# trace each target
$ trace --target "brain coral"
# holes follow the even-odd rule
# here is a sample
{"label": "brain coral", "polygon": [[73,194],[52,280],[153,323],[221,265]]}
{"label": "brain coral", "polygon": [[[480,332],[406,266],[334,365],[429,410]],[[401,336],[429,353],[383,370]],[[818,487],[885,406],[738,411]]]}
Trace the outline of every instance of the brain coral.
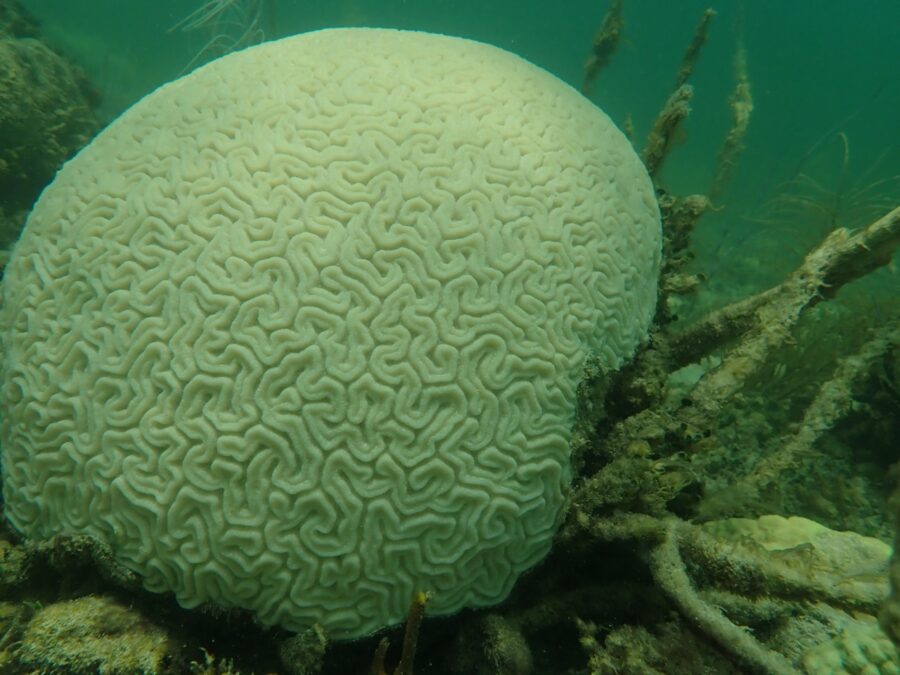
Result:
{"label": "brain coral", "polygon": [[500,49],[457,38],[384,30],[343,28],[298,36],[228,55],[149,95],[115,121],[63,169],[35,206],[7,269],[3,287],[2,444],[6,513],[18,530],[35,539],[60,532],[87,533],[110,543],[121,562],[141,574],[149,590],[171,590],[186,607],[208,601],[252,610],[262,622],[298,629],[318,620],[335,637],[355,637],[402,619],[414,589],[430,589],[435,614],[494,603],[506,596],[518,574],[545,556],[561,514],[570,475],[568,442],[580,369],[588,352],[612,368],[636,348],[653,314],[661,235],[651,181],[625,138],[602,112],[557,78]]}

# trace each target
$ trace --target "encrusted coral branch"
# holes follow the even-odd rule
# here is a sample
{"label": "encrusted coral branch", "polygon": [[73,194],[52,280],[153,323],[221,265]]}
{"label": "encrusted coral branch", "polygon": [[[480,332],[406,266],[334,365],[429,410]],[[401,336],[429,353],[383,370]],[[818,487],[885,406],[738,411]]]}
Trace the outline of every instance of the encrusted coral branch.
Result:
{"label": "encrusted coral branch", "polygon": [[642,154],[642,158],[649,174],[655,180],[671,148],[676,131],[690,112],[689,103],[693,95],[693,86],[685,84],[677,88],[670,96],[654,122]]}
{"label": "encrusted coral branch", "polygon": [[[718,609],[726,606],[736,616],[783,616],[792,603],[819,600],[850,611],[876,612],[885,595],[883,585],[848,588],[837,579],[773,566],[762,553],[758,556],[728,548],[691,525],[672,516],[667,505],[690,479],[680,467],[678,449],[692,445],[705,431],[713,430],[717,416],[774,349],[787,343],[801,314],[814,304],[833,296],[839,287],[889,262],[900,241],[900,206],[857,233],[837,229],[824,240],[782,284],[711,315],[687,331],[671,336],[663,324],[624,379],[634,389],[662,388],[667,374],[740,337],[740,342],[724,355],[722,364],[702,377],[687,399],[662,403],[660,396],[629,414],[616,416],[603,437],[592,442],[593,460],[602,466],[582,480],[574,492],[568,522],[561,532],[560,543],[575,542],[585,530],[603,541],[627,541],[648,552],[654,581],[694,626],[751,669],[765,673],[793,673],[786,659],[765,647]],[[823,385],[804,415],[802,427],[779,445],[785,454],[769,460],[779,466],[806,448],[851,406],[854,383],[898,342],[897,325],[888,325],[854,355],[841,361],[831,379]],[[702,570],[707,582],[718,580],[723,588],[695,589],[684,561],[690,560],[689,568]],[[891,602],[881,613],[886,632],[897,634],[897,602]],[[590,625],[581,626],[585,641],[590,642]],[[614,391],[630,391],[627,384]]]}
{"label": "encrusted coral branch", "polygon": [[711,545],[711,539],[698,536],[695,526],[672,517],[662,519],[640,514],[621,514],[607,518],[592,519],[580,512],[576,520],[591,534],[607,541],[630,540],[648,549],[651,573],[657,585],[669,598],[687,620],[718,644],[721,649],[757,672],[769,674],[787,675],[796,672],[783,657],[765,647],[748,632],[734,624],[718,609],[701,598],[688,575],[680,549],[689,541],[693,548],[703,547],[704,542]]}
{"label": "encrusted coral branch", "polygon": [[758,361],[786,337],[785,330],[794,324],[802,311],[823,299],[831,297],[844,285],[888,263],[900,243],[900,206],[858,232],[852,233],[843,227],[835,230],[805,258],[802,264],[783,282],[777,286],[711,313],[688,328],[671,336],[668,343],[675,368],[697,361],[705,355],[740,336],[744,336],[743,347],[734,360]]}
{"label": "encrusted coral branch", "polygon": [[[418,591],[414,596],[408,612],[401,655],[397,668],[393,671],[393,675],[413,675],[413,665],[418,639],[419,632],[424,615],[425,607],[430,597],[430,593]],[[380,640],[375,652],[370,670],[370,675],[387,675],[384,663],[390,640],[386,637]]]}
{"label": "encrusted coral branch", "polygon": [[582,92],[588,95],[599,71],[607,65],[620,44],[624,26],[623,11],[623,0],[611,0],[610,6],[602,22],[593,39],[592,46],[592,52],[584,66],[585,75],[582,87]]}
{"label": "encrusted coral branch", "polygon": [[831,378],[822,384],[817,394],[807,408],[796,432],[785,436],[775,443],[776,452],[760,461],[754,468],[753,473],[745,477],[733,490],[742,493],[755,494],[778,480],[784,471],[798,466],[802,455],[808,456],[817,440],[853,408],[854,394],[859,388],[860,382],[868,377],[877,363],[883,359],[889,350],[900,345],[900,323],[896,320],[882,328],[854,354],[841,359]]}
{"label": "encrusted coral branch", "polygon": [[424,615],[425,607],[430,596],[428,593],[420,591],[415,594],[408,613],[401,656],[395,675],[413,675],[413,663],[416,650],[419,632]]}
{"label": "encrusted coral branch", "polygon": [[[784,674],[797,672],[785,658],[762,643],[750,632],[736,622],[736,618],[756,618],[766,622],[796,612],[796,601],[823,601],[850,611],[873,612],[885,598],[884,585],[876,580],[867,583],[862,578],[851,584],[827,570],[819,570],[814,574],[786,563],[760,546],[734,546],[708,534],[702,528],[672,516],[658,517],[634,513],[595,518],[579,510],[573,519],[592,536],[607,542],[627,541],[645,552],[655,584],[663,591],[684,618],[734,659],[754,672],[770,674]],[[590,625],[580,626],[590,642]]]}
{"label": "encrusted coral branch", "polygon": [[767,648],[748,631],[734,624],[720,610],[705,602],[696,591],[686,569],[679,548],[680,540],[691,527],[686,523],[673,520],[666,524],[661,541],[650,553],[650,568],[657,585],[666,593],[683,616],[714,641],[719,647],[756,672],[772,675],[790,675],[797,672],[783,656]]}
{"label": "encrusted coral branch", "polygon": [[690,112],[689,104],[693,94],[693,88],[686,83],[693,71],[701,50],[707,39],[709,23],[716,12],[708,8],[701,17],[692,40],[687,49],[676,77],[675,86],[672,93],[657,116],[650,132],[642,154],[642,158],[650,175],[655,181],[662,166],[671,149],[677,130]]}
{"label": "encrusted coral branch", "polygon": [[692,73],[698,59],[701,49],[708,39],[708,33],[709,25],[716,12],[708,7],[704,12],[700,19],[691,42],[688,47],[683,57],[681,65],[677,74],[675,83],[674,90],[678,89],[686,83]]}
{"label": "encrusted coral branch", "polygon": [[[787,342],[800,315],[810,306],[835,292],[838,287],[889,261],[892,252],[900,242],[900,207],[856,234],[839,229],[826,238],[782,284],[710,315],[688,330],[672,335],[663,327],[614,386],[610,398],[626,412],[608,430],[601,443],[594,442],[592,453],[602,466],[581,482],[573,494],[573,504],[589,513],[599,513],[613,505],[647,513],[665,514],[665,504],[687,481],[676,454],[713,429],[717,416],[753,373],[757,371],[774,349]],[[742,340],[725,354],[720,365],[703,375],[685,399],[661,404],[668,374],[740,336]]]}
{"label": "encrusted coral branch", "polygon": [[727,135],[719,153],[716,170],[710,186],[709,197],[714,202],[718,201],[731,178],[738,158],[743,149],[743,140],[746,135],[754,106],[747,67],[747,56],[743,41],[739,40],[736,48],[735,61],[735,88],[729,100],[732,116],[732,126]]}

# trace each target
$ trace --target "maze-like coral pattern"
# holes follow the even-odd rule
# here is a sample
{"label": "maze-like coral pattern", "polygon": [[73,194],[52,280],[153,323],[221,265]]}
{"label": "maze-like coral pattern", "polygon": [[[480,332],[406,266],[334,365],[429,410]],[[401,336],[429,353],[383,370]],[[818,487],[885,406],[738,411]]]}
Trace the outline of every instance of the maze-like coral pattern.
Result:
{"label": "maze-like coral pattern", "polygon": [[298,630],[318,620],[335,637],[355,637],[401,620],[414,590],[432,590],[431,611],[442,613],[499,602],[521,572],[545,556],[562,510],[569,478],[568,441],[580,368],[590,349],[612,368],[634,349],[652,314],[661,240],[651,184],[628,143],[601,112],[546,72],[496,48],[450,37],[351,28],[311,33],[229,55],[151,94],[115,122],[63,169],[37,205],[8,267],[3,290],[3,470],[7,514],[30,537],[80,531],[104,539],[152,590],[172,590],[186,607],[209,601],[253,610],[263,622]]}

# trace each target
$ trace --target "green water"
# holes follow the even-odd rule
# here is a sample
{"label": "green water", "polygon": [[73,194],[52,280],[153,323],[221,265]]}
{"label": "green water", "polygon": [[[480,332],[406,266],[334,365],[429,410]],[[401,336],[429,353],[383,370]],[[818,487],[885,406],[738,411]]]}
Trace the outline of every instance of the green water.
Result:
{"label": "green water", "polygon": [[[716,153],[731,123],[728,99],[734,84],[733,60],[739,33],[744,39],[755,106],[743,154],[722,205],[727,208],[702,220],[697,233],[698,250],[709,259],[699,266],[742,292],[779,280],[832,225],[862,226],[883,203],[896,202],[900,172],[900,82],[893,74],[900,60],[894,29],[900,22],[900,4],[894,0],[868,0],[864,2],[756,0],[752,2],[626,0],[624,43],[598,79],[591,97],[620,124],[632,117],[638,147],[670,91],[681,56],[705,7],[716,9],[710,36],[691,81],[695,88],[692,114],[685,126],[685,138],[665,166],[661,182],[675,193],[706,192],[714,169]],[[333,26],[379,26],[440,32],[488,42],[514,52],[551,71],[575,87],[580,86],[592,38],[608,4],[592,0],[539,1],[383,0],[337,0],[333,3],[276,1],[275,26],[268,29],[270,38]],[[111,3],[105,0],[31,0],[25,4],[43,20],[43,29],[85,66],[104,94],[102,113],[108,120],[155,87],[179,76],[207,38],[169,29],[200,4],[179,0]],[[784,183],[800,175],[812,177],[823,201],[836,201],[833,222],[824,222],[821,214],[795,213],[768,223],[764,206],[785,192]],[[765,260],[766,264],[720,265],[735,258]],[[858,195],[862,188],[880,182],[873,194]],[[897,279],[886,273],[881,284],[894,285]]]}

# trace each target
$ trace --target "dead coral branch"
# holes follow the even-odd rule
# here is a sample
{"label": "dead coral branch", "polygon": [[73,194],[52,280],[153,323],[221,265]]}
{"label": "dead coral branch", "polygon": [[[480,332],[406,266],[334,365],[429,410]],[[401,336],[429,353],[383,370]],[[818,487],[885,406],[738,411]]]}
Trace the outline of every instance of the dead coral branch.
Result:
{"label": "dead coral branch", "polygon": [[[592,447],[592,462],[603,466],[583,479],[572,494],[573,510],[595,516],[622,508],[664,518],[668,502],[692,481],[691,470],[678,459],[678,451],[695,449],[714,431],[718,416],[773,351],[791,338],[792,330],[802,313],[810,306],[836,292],[838,287],[889,261],[900,240],[900,207],[854,235],[839,229],[826,238],[782,284],[718,312],[673,337],[665,327],[655,331],[652,342],[638,355],[634,365],[611,390],[613,399],[627,398],[634,403]],[[703,375],[685,399],[664,404],[660,393],[665,389],[667,375],[686,364],[694,362],[740,336],[741,340],[726,353],[720,365]],[[574,534],[571,519],[562,532],[564,538]]]}
{"label": "dead coral branch", "polygon": [[787,341],[794,326],[803,312],[823,298],[832,297],[841,286],[890,261],[892,253],[900,242],[900,206],[856,235],[843,228],[834,231],[808,255],[799,268],[774,290],[769,300],[756,308],[753,328],[743,336],[742,341],[727,354],[720,365],[701,379],[690,394],[692,402],[686,421],[704,425],[710,422],[725,400],[737,392],[750,375],[756,372],[773,350]]}
{"label": "dead coral branch", "polygon": [[623,13],[623,0],[612,0],[602,23],[593,39],[592,46],[592,52],[585,63],[584,67],[585,75],[582,87],[582,93],[589,94],[595,79],[600,70],[607,66],[620,43],[624,26]]}
{"label": "dead coral branch", "polygon": [[711,206],[709,199],[703,195],[673,196],[661,190],[657,193],[662,218],[664,239],[663,248],[663,263],[659,288],[658,305],[655,322],[659,326],[669,323],[672,318],[669,309],[669,298],[674,295],[686,295],[697,289],[702,281],[701,277],[683,272],[684,265],[694,256],[689,249],[690,238],[697,222]]}
{"label": "dead coral branch", "polygon": [[771,675],[792,675],[797,672],[781,654],[767,648],[747,630],[736,625],[717,608],[704,601],[697,592],[687,572],[679,546],[681,538],[691,531],[691,526],[678,520],[667,524],[661,541],[650,553],[650,569],[656,583],[669,597],[684,617],[725,651],[755,672]]}
{"label": "dead coral branch", "polygon": [[693,95],[693,88],[686,84],[679,87],[669,98],[654,122],[642,154],[642,158],[649,174],[655,180],[671,148],[677,130],[690,111],[689,103]]}
{"label": "dead coral branch", "polygon": [[798,430],[793,434],[785,436],[775,443],[776,452],[761,461],[754,467],[753,472],[730,490],[728,499],[733,499],[733,492],[748,492],[756,494],[781,479],[785,471],[800,466],[801,456],[808,456],[821,436],[852,410],[855,392],[859,389],[861,381],[865,380],[891,349],[900,345],[900,322],[896,321],[885,326],[856,353],[841,360],[831,378],[821,385],[817,394],[806,410]]}
{"label": "dead coral branch", "polygon": [[[413,665],[421,624],[424,617],[425,608],[431,594],[420,591],[415,593],[408,612],[400,661],[392,675],[413,675]],[[376,649],[370,670],[370,675],[387,675],[384,664],[389,644],[387,637],[381,639]]]}
{"label": "dead coral branch", "polygon": [[738,158],[744,148],[743,141],[748,129],[751,116],[754,107],[747,67],[747,56],[743,42],[739,40],[735,56],[735,88],[729,100],[732,117],[732,126],[727,135],[720,150],[716,169],[708,195],[713,202],[718,201],[731,178]]}
{"label": "dead coral branch", "polygon": [[824,299],[832,297],[844,285],[888,263],[900,243],[900,206],[857,233],[852,233],[843,227],[833,231],[782,284],[714,312],[668,340],[674,368],[693,363],[720,346],[745,335],[740,351],[734,355],[731,370],[735,370],[738,359],[746,364],[759,361],[786,337],[785,331],[791,327],[804,309]]}
{"label": "dead coral branch", "polygon": [[671,149],[673,140],[682,122],[690,112],[689,103],[693,95],[693,88],[686,83],[693,71],[701,50],[707,39],[709,23],[716,12],[708,8],[701,17],[692,40],[686,51],[677,75],[674,89],[656,118],[642,154],[642,158],[650,175],[655,181],[664,161]]}
{"label": "dead coral branch", "polygon": [[701,17],[692,40],[687,49],[683,57],[681,65],[677,74],[674,89],[676,90],[686,83],[692,73],[699,56],[701,49],[708,39],[708,31],[709,25],[716,12],[711,9],[707,9]]}
{"label": "dead coral branch", "polygon": [[796,672],[784,657],[766,647],[748,631],[732,622],[722,611],[705,600],[698,592],[685,564],[684,555],[719,560],[729,571],[735,565],[761,571],[756,574],[765,574],[766,564],[752,565],[750,560],[730,559],[727,549],[699,531],[698,527],[674,517],[660,518],[634,513],[616,515],[608,518],[592,519],[580,512],[576,519],[587,532],[605,541],[630,541],[646,549],[648,553],[650,570],[656,584],[668,597],[681,614],[693,627],[716,643],[721,650],[752,671],[769,675],[792,675]]}

